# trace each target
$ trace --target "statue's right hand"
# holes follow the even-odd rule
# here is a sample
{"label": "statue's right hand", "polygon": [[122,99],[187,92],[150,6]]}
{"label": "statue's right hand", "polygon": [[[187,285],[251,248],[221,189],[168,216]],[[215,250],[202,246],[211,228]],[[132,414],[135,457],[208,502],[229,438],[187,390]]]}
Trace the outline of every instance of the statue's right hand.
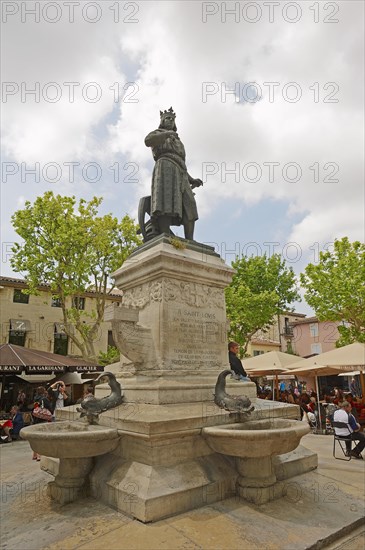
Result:
{"label": "statue's right hand", "polygon": [[168,130],[165,132],[165,136],[167,134],[166,138],[170,137],[171,138],[178,138],[178,136],[177,132],[176,132],[172,130]]}

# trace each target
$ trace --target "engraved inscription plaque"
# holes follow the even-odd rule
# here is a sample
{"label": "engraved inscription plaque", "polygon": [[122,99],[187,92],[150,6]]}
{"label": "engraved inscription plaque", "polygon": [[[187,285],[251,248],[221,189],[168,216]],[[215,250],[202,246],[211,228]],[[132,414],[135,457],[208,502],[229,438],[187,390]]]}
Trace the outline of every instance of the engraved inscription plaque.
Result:
{"label": "engraved inscription plaque", "polygon": [[225,341],[225,334],[226,324],[217,318],[217,313],[208,308],[204,309],[190,308],[185,305],[169,308],[168,317],[169,332],[173,345],[170,346],[170,359],[172,368],[179,368],[191,370],[208,369],[221,364],[221,353],[222,345]]}

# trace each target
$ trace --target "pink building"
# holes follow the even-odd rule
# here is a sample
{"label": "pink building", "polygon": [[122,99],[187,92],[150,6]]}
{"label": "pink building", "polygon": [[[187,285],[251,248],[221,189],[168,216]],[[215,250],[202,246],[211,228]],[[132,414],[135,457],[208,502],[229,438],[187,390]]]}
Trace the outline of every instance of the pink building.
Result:
{"label": "pink building", "polygon": [[335,345],[340,336],[337,328],[339,324],[338,322],[326,321],[318,321],[318,317],[309,317],[300,320],[292,321],[290,325],[293,331],[292,342],[293,351],[298,355],[302,357],[306,357],[335,349],[336,345]]}

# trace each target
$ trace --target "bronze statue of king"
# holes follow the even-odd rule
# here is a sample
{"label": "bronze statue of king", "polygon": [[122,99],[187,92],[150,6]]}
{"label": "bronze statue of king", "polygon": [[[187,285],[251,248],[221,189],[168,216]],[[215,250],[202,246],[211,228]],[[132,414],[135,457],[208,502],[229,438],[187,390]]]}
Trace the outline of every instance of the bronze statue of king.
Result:
{"label": "bronze statue of king", "polygon": [[[155,165],[152,178],[151,197],[145,197],[141,200],[139,210],[139,220],[141,231],[145,241],[163,233],[171,235],[170,227],[183,225],[186,239],[193,240],[195,222],[198,218],[197,206],[192,188],[202,186],[202,181],[191,177],[188,173],[185,162],[185,148],[177,133],[177,129],[175,121],[176,116],[171,106],[167,111],[160,111],[160,123],[159,128],[149,133],[145,139],[146,146],[151,147]],[[149,222],[145,224],[144,217],[145,213],[151,214]]]}

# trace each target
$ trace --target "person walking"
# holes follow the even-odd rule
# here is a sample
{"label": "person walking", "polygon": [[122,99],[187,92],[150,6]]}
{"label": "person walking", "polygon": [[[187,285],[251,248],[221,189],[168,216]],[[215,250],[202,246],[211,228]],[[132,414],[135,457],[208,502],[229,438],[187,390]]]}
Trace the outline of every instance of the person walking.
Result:
{"label": "person walking", "polygon": [[[42,386],[39,386],[36,391],[36,394],[34,400],[34,406],[32,414],[33,418],[33,423],[35,424],[49,422],[45,417],[45,411],[49,411],[49,419],[53,418],[52,417],[52,405],[48,397],[48,394],[46,388]],[[41,460],[41,456],[37,453],[33,451],[33,455],[32,459],[39,461]],[[42,417],[38,416],[41,412]]]}

